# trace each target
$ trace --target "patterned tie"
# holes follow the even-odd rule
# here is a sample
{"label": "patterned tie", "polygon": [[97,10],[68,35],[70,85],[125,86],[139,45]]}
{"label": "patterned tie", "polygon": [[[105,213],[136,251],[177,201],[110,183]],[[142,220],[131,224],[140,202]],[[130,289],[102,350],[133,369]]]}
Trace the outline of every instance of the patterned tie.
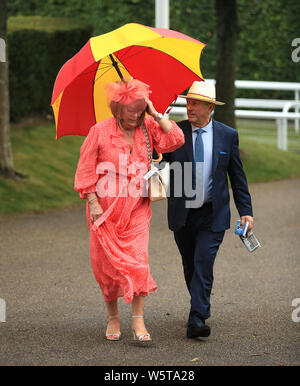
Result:
{"label": "patterned tie", "polygon": [[196,190],[196,195],[195,199],[196,199],[195,207],[202,207],[204,200],[204,149],[202,136],[203,130],[200,128],[196,130],[197,136],[195,143],[195,147],[193,167],[193,189]]}

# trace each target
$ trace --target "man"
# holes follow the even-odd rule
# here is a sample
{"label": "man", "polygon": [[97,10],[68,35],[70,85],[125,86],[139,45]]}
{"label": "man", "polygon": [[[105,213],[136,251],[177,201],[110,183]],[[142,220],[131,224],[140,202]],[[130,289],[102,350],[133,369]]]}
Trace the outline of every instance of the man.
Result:
{"label": "man", "polygon": [[[230,212],[227,174],[229,175],[235,203],[241,219],[241,227],[248,220],[250,230],[253,226],[252,207],[246,178],[240,158],[238,143],[238,134],[236,130],[210,118],[215,105],[225,104],[215,100],[215,88],[211,83],[195,81],[191,86],[186,96],[180,95],[187,99],[187,110],[188,120],[177,122],[185,134],[185,144],[174,152],[165,154],[163,159],[170,162],[170,181],[168,203],[168,219],[169,227],[174,233],[174,237],[182,258],[185,281],[191,297],[191,307],[188,321],[187,338],[206,337],[210,335],[210,327],[204,322],[210,315],[210,296],[213,283],[213,266],[217,252],[223,240],[225,230],[230,228]],[[192,183],[194,197],[190,194],[191,188],[190,180]],[[183,187],[182,194],[178,194],[180,186]],[[178,168],[182,169],[182,174],[176,172]],[[194,178],[189,178],[188,174],[192,174]]]}

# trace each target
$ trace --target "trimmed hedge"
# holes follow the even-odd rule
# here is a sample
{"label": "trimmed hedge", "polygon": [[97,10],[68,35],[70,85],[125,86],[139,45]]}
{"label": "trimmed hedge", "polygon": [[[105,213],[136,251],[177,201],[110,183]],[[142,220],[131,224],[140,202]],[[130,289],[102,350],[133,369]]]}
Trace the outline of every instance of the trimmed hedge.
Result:
{"label": "trimmed hedge", "polygon": [[54,83],[58,72],[64,63],[74,55],[88,40],[92,35],[92,26],[77,22],[71,19],[57,19],[54,23],[52,18],[20,17],[18,19],[23,22],[26,21],[27,28],[20,23],[22,30],[16,26],[8,29],[8,47],[10,91],[10,111],[11,121],[17,121],[21,118],[29,115],[45,113],[51,114],[52,112],[50,105]]}

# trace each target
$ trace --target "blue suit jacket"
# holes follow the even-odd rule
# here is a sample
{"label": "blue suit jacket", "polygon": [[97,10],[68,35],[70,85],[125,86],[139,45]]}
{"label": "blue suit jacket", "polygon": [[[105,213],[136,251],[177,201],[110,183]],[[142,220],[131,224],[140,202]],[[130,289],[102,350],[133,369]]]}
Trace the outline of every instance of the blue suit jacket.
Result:
{"label": "blue suit jacket", "polygon": [[[221,232],[230,227],[230,209],[229,202],[230,198],[228,184],[227,174],[229,175],[235,203],[240,216],[249,215],[253,216],[251,198],[249,193],[247,181],[240,158],[238,132],[234,129],[217,121],[213,120],[213,155],[212,172],[213,176],[212,193],[212,202],[213,212],[211,228],[212,232]],[[189,209],[185,207],[186,201],[191,199],[184,196],[184,189],[181,197],[174,197],[174,176],[171,171],[170,176],[170,181],[168,203],[168,220],[169,228],[174,231],[178,230],[185,224]],[[164,159],[172,164],[172,162],[176,161],[182,164],[182,169],[184,172],[184,162],[192,162],[193,158],[192,131],[192,127],[188,120],[177,122],[179,127],[183,130],[185,137],[185,144],[181,147],[173,152],[164,154]],[[183,171],[181,183],[183,187],[184,173]]]}

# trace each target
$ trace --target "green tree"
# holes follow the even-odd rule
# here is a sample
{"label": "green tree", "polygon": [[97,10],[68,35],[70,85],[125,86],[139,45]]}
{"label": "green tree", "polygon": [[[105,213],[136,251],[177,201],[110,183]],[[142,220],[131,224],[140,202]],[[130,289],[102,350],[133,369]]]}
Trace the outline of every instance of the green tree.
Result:
{"label": "green tree", "polygon": [[238,33],[237,11],[236,4],[236,0],[216,0],[217,32],[217,55],[216,78],[216,94],[218,99],[225,102],[225,105],[221,107],[216,106],[215,113],[215,119],[220,121],[232,127],[235,127],[235,107],[234,103],[235,97],[235,84],[236,50],[236,44]]}
{"label": "green tree", "polygon": [[[16,178],[17,175],[14,169],[13,156],[11,147],[10,136],[9,107],[9,90],[8,73],[7,46],[4,61],[0,61],[0,175],[9,178]],[[0,38],[7,42],[7,13],[6,0],[1,0],[0,5]]]}
{"label": "green tree", "polygon": [[300,81],[300,75],[299,66],[296,66],[291,60],[291,43],[294,37],[298,37],[300,30],[300,2],[296,0],[265,0],[267,1],[253,0],[251,2],[244,0],[238,0],[238,7],[240,30],[240,34],[238,44],[238,54],[237,71],[239,79],[244,79],[278,81]]}
{"label": "green tree", "polygon": [[93,22],[95,35],[103,34],[119,27],[127,23],[140,23],[145,25],[154,26],[155,16],[155,0],[149,0],[146,2],[143,0],[116,0],[112,1],[108,0],[104,0],[100,1],[91,1],[89,5],[91,18]]}
{"label": "green tree", "polygon": [[[235,79],[300,82],[299,63],[294,63],[291,59],[292,48],[291,43],[294,38],[299,37],[300,25],[300,0],[236,0],[236,11],[230,16],[229,29],[237,16],[239,23],[239,38],[237,42],[235,65]],[[46,0],[8,0],[8,7],[9,15],[19,14],[77,18],[86,20],[94,26],[94,35],[105,33],[119,27],[124,24],[134,22],[154,26],[155,14],[155,0]],[[226,29],[221,32],[221,25],[217,21],[216,3],[212,1],[196,0],[170,0],[170,28],[186,34],[207,44],[201,56],[201,72],[205,78],[218,78],[217,90],[218,98],[221,99],[223,91],[229,88],[220,82],[226,81],[224,73],[225,69],[221,64],[217,70],[217,58],[222,52],[217,41],[217,33],[220,40],[228,39],[229,44],[231,37]],[[269,90],[236,90],[236,97],[271,98],[290,98],[291,94],[286,95],[281,92]],[[218,115],[218,109],[224,112],[232,102],[235,90],[224,96],[226,105],[221,108],[215,108]],[[226,56],[230,58],[232,53],[229,47],[226,51]],[[224,6],[229,7],[230,1],[224,1]]]}

